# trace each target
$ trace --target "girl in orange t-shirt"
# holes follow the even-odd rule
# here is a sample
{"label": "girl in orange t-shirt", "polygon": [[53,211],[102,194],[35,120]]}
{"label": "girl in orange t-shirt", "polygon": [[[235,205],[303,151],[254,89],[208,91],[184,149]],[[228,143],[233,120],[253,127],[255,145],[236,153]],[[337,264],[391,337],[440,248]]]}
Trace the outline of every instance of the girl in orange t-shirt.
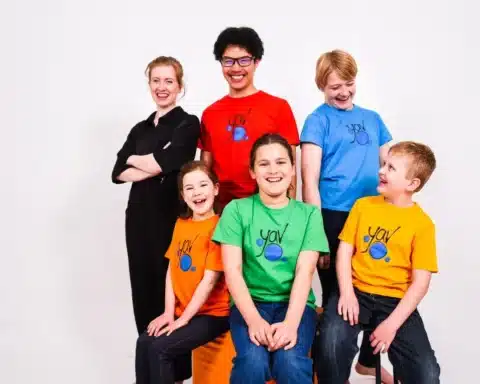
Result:
{"label": "girl in orange t-shirt", "polygon": [[202,161],[194,161],[185,165],[180,172],[179,179],[180,192],[189,209],[187,217],[177,219],[171,244],[165,256],[170,260],[166,281],[165,298],[165,312],[151,321],[146,330],[137,340],[136,353],[136,384],[174,384],[176,362],[187,360],[191,362],[191,350],[208,343],[229,330],[229,297],[223,273],[220,246],[212,241],[211,237],[219,219],[214,210],[214,203],[219,191],[217,178]]}

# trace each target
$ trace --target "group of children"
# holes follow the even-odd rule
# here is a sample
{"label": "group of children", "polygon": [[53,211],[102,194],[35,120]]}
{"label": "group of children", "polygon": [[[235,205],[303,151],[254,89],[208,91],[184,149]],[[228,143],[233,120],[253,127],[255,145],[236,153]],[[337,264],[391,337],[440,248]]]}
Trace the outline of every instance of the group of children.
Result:
{"label": "group of children", "polygon": [[[250,105],[272,103],[270,96],[261,91],[245,96],[240,107],[227,96],[206,111],[202,119],[202,160],[189,162],[183,166],[178,177],[179,191],[188,208],[187,214],[177,219],[170,247],[164,256],[169,260],[165,289],[165,311],[152,321],[138,339],[136,351],[136,384],[172,384],[177,380],[176,367],[190,361],[191,351],[230,331],[236,353],[230,379],[231,384],[262,384],[273,378],[278,383],[312,383],[314,373],[320,384],[344,384],[348,381],[353,360],[358,351],[357,336],[364,330],[359,363],[367,372],[374,366],[376,353],[387,352],[401,384],[439,384],[440,369],[416,307],[428,291],[431,274],[437,272],[434,223],[412,198],[428,181],[436,166],[435,156],[428,146],[411,140],[390,145],[392,137],[378,114],[354,104],[356,63],[347,52],[333,51],[321,56],[317,63],[316,82],[326,101],[307,117],[300,136],[303,202],[296,200],[291,186],[296,184],[295,136],[271,131],[265,119],[265,133],[254,137],[247,128],[246,119],[258,119]],[[218,40],[225,77],[232,87],[249,77],[248,69],[263,53],[258,46]],[[230,116],[228,127],[222,127],[233,143],[244,142],[232,154],[224,138],[213,137],[220,127],[212,127],[221,113]],[[323,315],[318,320],[312,282],[317,267],[321,278]],[[279,120],[292,121],[293,115],[278,99],[273,107]],[[385,371],[381,378],[386,383],[391,383],[391,376]],[[232,108],[240,108],[242,113],[232,113]],[[233,186],[232,177],[241,180]],[[232,75],[230,67],[240,72]]]}

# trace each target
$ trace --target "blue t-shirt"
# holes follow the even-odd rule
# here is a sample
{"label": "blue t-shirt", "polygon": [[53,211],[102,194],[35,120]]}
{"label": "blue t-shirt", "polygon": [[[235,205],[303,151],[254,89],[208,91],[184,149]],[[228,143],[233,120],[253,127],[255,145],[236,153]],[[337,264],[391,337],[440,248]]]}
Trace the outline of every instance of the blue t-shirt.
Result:
{"label": "blue t-shirt", "polygon": [[322,208],[341,211],[349,211],[358,198],[377,195],[377,188],[379,180],[378,174],[380,163],[380,147],[393,139],[391,135],[378,113],[355,105],[352,110],[347,111],[334,108],[324,103],[312,112],[305,121],[300,138],[301,143],[312,143],[322,148],[322,156],[319,187]]}

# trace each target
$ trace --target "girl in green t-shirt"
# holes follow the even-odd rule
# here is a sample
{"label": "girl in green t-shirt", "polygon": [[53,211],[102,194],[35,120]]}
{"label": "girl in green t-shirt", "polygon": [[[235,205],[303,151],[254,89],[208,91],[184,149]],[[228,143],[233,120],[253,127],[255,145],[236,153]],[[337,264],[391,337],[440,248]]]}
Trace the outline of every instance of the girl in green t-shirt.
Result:
{"label": "girl in green t-shirt", "polygon": [[213,236],[213,240],[222,244],[222,257],[227,285],[232,297],[232,306],[230,316],[230,328],[236,351],[230,384],[264,383],[272,378],[278,383],[312,383],[313,368],[309,353],[313,341],[316,325],[315,298],[311,285],[319,254],[329,251],[321,214],[317,207],[288,198],[288,190],[295,172],[293,154],[289,143],[278,134],[266,134],[255,141],[250,154],[250,171],[258,186],[258,193],[250,197],[234,200],[226,206]]}

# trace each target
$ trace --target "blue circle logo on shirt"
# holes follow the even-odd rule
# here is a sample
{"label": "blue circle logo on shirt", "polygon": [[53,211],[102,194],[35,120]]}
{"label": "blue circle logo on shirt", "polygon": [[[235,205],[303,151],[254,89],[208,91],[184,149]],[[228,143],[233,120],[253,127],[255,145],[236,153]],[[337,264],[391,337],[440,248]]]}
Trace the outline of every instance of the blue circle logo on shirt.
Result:
{"label": "blue circle logo on shirt", "polygon": [[190,270],[190,269],[192,265],[192,260],[191,256],[187,254],[183,254],[180,259],[180,266],[181,270],[185,272]]}
{"label": "blue circle logo on shirt", "polygon": [[[384,257],[388,254],[388,250],[386,246],[383,242],[376,241],[369,246],[368,251],[369,254],[373,259],[378,260],[385,258],[385,262],[390,262],[390,258],[388,257]],[[366,235],[363,237],[363,241],[367,243],[371,240],[370,236]]]}
{"label": "blue circle logo on shirt", "polygon": [[357,143],[361,145],[365,145],[369,143],[369,136],[367,132],[365,131],[361,131],[356,133],[356,139]]}
{"label": "blue circle logo on shirt", "polygon": [[265,258],[270,261],[277,261],[281,259],[283,254],[283,250],[281,246],[273,243],[268,245],[265,248],[264,255],[265,253]]}
{"label": "blue circle logo on shirt", "polygon": [[[271,243],[267,245],[266,245],[263,250],[263,254],[266,259],[272,262],[277,261],[287,261],[286,257],[283,257],[283,249],[279,244],[275,243]],[[263,247],[265,243],[266,242],[262,239],[260,238],[256,240],[256,245],[259,247]],[[257,256],[257,257],[262,255],[261,254]]]}
{"label": "blue circle logo on shirt", "polygon": [[375,242],[370,246],[369,253],[371,257],[377,260],[381,259],[385,257],[388,251],[385,245],[381,242]]}
{"label": "blue circle logo on shirt", "polygon": [[233,132],[232,136],[234,141],[237,141],[248,140],[248,138],[246,130],[243,126],[239,126],[233,127],[230,125],[226,129],[230,132],[234,131]]}

